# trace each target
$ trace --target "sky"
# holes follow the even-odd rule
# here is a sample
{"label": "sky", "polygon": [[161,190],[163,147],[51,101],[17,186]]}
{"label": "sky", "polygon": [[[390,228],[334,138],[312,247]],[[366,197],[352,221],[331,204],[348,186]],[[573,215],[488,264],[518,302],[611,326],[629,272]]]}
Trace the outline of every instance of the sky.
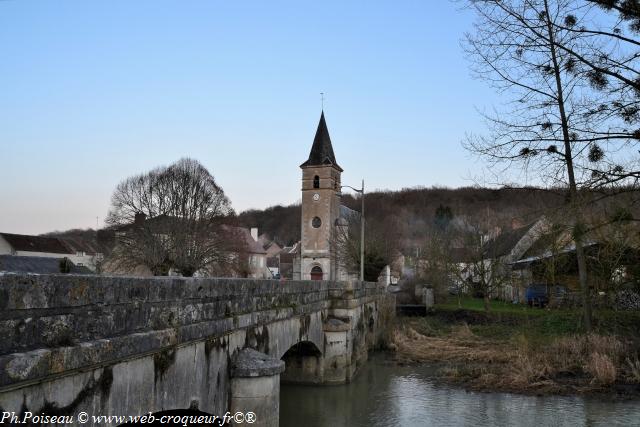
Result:
{"label": "sky", "polygon": [[125,178],[186,157],[197,159],[211,172],[238,211],[300,201],[300,164],[307,159],[321,112],[321,92],[325,93],[324,110],[337,160],[344,169],[342,183],[358,187],[363,178],[367,190],[439,185],[453,187],[475,184],[473,178],[482,174],[482,163],[461,147],[465,134],[482,132],[485,128],[478,112],[498,102],[496,96],[484,81],[473,80],[460,43],[465,31],[471,30],[473,15],[452,1],[296,1],[134,0],[89,1],[81,0],[0,0],[0,232],[34,234],[57,230],[103,226],[114,187]]}

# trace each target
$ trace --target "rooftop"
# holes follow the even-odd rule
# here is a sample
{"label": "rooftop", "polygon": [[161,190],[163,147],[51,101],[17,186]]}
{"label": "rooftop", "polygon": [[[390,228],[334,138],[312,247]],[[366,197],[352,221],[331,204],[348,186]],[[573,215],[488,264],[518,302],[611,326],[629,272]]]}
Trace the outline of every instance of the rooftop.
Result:
{"label": "rooftop", "polygon": [[330,165],[342,171],[342,168],[338,165],[334,154],[330,137],[323,112],[322,112],[309,157],[307,161],[303,163],[300,167],[315,166],[321,166]]}
{"label": "rooftop", "polygon": [[65,245],[63,241],[56,237],[50,237],[25,235],[6,233],[0,233],[0,236],[6,240],[14,251],[51,253],[62,254],[76,253],[69,246]]}

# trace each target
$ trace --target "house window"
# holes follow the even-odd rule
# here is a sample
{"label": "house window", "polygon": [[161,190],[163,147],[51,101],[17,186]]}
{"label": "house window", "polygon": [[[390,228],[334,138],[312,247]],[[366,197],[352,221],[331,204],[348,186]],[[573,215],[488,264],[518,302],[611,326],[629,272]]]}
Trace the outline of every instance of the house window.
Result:
{"label": "house window", "polygon": [[314,178],[313,183],[313,188],[315,189],[320,188],[320,179],[318,175],[317,174]]}

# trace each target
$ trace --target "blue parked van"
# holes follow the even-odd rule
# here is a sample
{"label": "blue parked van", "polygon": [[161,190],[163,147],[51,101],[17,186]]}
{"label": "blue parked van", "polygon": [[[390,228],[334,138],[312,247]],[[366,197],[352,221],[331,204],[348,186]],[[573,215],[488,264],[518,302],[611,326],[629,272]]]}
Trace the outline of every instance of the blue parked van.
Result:
{"label": "blue parked van", "polygon": [[548,291],[547,285],[543,284],[530,284],[525,291],[525,300],[529,306],[538,306],[541,308],[548,304],[549,300]]}

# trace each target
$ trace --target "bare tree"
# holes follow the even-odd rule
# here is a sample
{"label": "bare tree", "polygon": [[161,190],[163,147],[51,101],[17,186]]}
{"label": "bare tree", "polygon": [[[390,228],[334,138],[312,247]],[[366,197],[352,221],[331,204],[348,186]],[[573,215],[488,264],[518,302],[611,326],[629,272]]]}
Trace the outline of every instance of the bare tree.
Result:
{"label": "bare tree", "polygon": [[[391,265],[399,253],[401,230],[402,226],[397,217],[388,217],[382,222],[375,219],[366,220],[364,266],[364,280],[369,281],[376,281],[383,268],[387,265]],[[355,274],[360,271],[360,258],[361,221],[359,213],[353,211],[351,214],[339,219],[339,223],[333,235],[331,243],[334,247],[334,253],[337,259],[337,263],[348,272]]]}
{"label": "bare tree", "polygon": [[[485,116],[492,132],[487,136],[470,136],[465,143],[468,149],[486,157],[497,174],[512,180],[535,178],[536,183],[558,188],[566,188],[567,209],[571,212],[573,237],[576,243],[577,261],[581,289],[585,329],[591,330],[591,299],[583,244],[587,228],[583,216],[584,205],[593,202],[593,193],[587,190],[595,188],[610,189],[614,183],[634,183],[626,179],[614,180],[611,175],[624,170],[623,163],[637,162],[637,154],[633,149],[638,143],[635,132],[626,128],[619,115],[610,114],[604,105],[615,105],[608,93],[601,91],[603,71],[586,65],[589,54],[605,51],[608,47],[603,40],[577,30],[595,18],[593,8],[579,0],[467,0],[467,4],[476,11],[478,18],[474,32],[466,35],[466,48],[473,61],[475,74],[488,81],[510,100],[505,109]],[[514,175],[514,170],[524,171],[524,176]]]}
{"label": "bare tree", "polygon": [[490,299],[500,296],[501,292],[508,280],[510,271],[503,258],[498,252],[498,245],[493,244],[494,240],[488,237],[493,235],[489,220],[478,219],[472,220],[465,218],[464,223],[455,229],[454,238],[459,246],[464,250],[463,262],[457,262],[452,271],[457,280],[466,282],[472,293],[482,297],[485,311],[490,311]]}
{"label": "bare tree", "polygon": [[[459,276],[457,273],[457,263],[453,255],[453,249],[451,245],[452,237],[450,230],[436,230],[427,237],[426,245],[421,253],[421,259],[418,263],[420,268],[418,272],[421,277],[429,284],[433,287],[437,296],[442,297],[448,293],[451,286],[458,283]],[[459,287],[458,292],[458,296],[463,287]]]}
{"label": "bare tree", "polygon": [[[460,276],[458,273],[458,261],[454,255],[455,228],[452,223],[453,217],[453,210],[449,207],[441,204],[436,208],[432,225],[426,239],[426,243],[423,251],[421,251],[421,259],[418,264],[421,266],[419,273],[434,289],[436,295],[442,297],[448,293],[451,286],[459,283]],[[462,289],[458,289],[457,294],[459,298]],[[458,298],[458,302],[460,306],[460,299]]]}
{"label": "bare tree", "polygon": [[197,161],[185,158],[169,166],[157,168],[147,173],[129,178],[118,185],[112,197],[111,208],[106,220],[107,224],[116,230],[116,247],[111,256],[113,262],[125,268],[134,268],[140,265],[146,266],[156,275],[167,274],[171,268],[186,276],[191,276],[198,271],[214,265],[220,266],[229,262],[229,253],[234,250],[233,245],[237,240],[222,225],[233,213],[229,201],[210,173]]}

